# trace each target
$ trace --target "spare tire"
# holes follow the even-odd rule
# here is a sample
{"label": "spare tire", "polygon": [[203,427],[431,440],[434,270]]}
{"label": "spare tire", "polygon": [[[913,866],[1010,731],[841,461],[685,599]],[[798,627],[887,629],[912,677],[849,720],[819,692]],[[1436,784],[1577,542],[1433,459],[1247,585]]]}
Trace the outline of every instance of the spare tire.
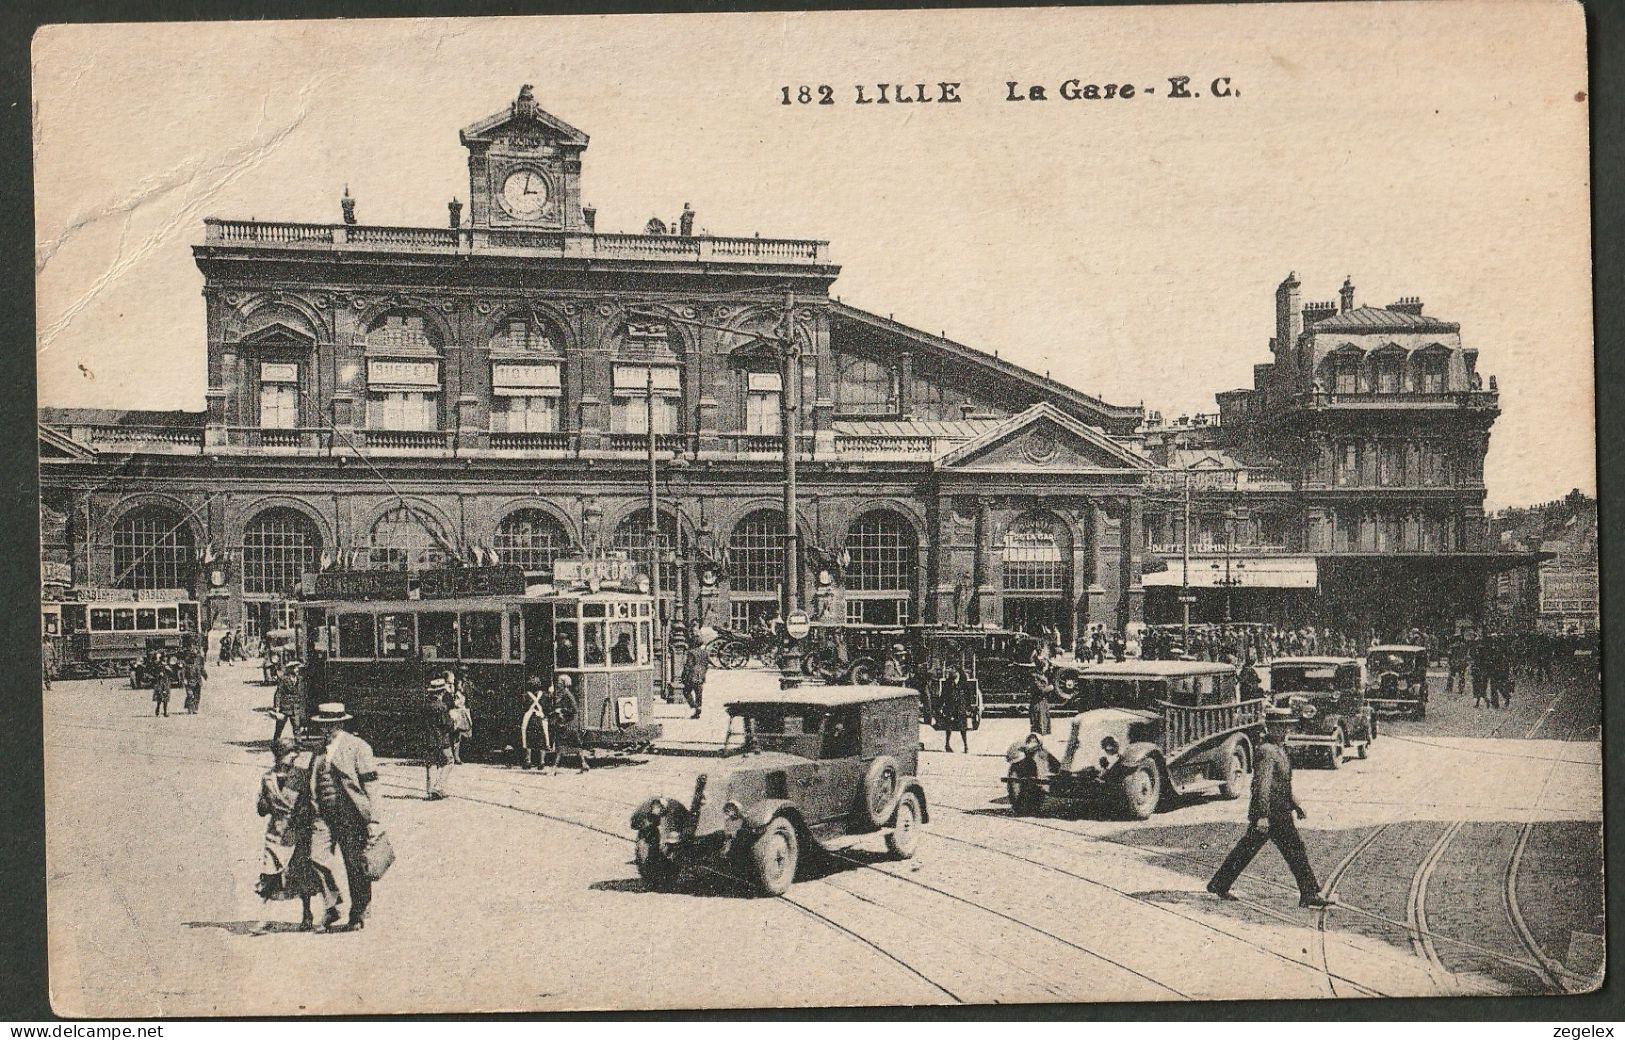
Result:
{"label": "spare tire", "polygon": [[873,760],[866,771],[862,791],[863,811],[870,826],[879,829],[887,824],[895,808],[901,789],[901,776],[898,764],[893,757],[882,755]]}

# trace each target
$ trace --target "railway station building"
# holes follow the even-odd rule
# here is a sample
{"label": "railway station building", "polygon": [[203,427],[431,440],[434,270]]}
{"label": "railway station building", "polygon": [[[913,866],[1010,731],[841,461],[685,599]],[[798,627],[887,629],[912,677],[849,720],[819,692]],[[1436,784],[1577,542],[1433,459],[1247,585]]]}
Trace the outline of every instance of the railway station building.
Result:
{"label": "railway station building", "polygon": [[[843,303],[831,290],[840,272],[824,241],[697,232],[692,210],[634,233],[603,232],[586,197],[588,136],[540,107],[528,86],[508,105],[460,131],[468,162],[467,206],[455,198],[439,227],[364,225],[346,190],[335,224],[207,219],[193,254],[202,278],[207,388],[203,411],[40,410],[42,536],[47,580],[80,587],[189,590],[208,603],[210,619],[253,634],[286,624],[297,591],[317,571],[506,562],[546,576],[556,560],[620,553],[645,562],[657,528],[668,616],[742,626],[776,613],[785,581],[784,422],[794,409],[803,609],[832,622],[1052,625],[1065,636],[1176,614],[1171,594],[1195,584],[1208,616],[1224,597],[1236,617],[1369,608],[1402,575],[1435,614],[1473,612],[1497,559],[1483,545],[1483,455],[1497,406],[1455,324],[1425,316],[1417,300],[1379,308],[1299,303],[1295,278],[1278,289],[1273,361],[1255,367],[1255,387],[1220,395],[1218,416],[1175,422],[1100,399],[967,345]],[[1184,472],[1200,473],[1190,532],[1196,550],[1188,583],[1182,565]],[[658,518],[648,514],[651,428]],[[1223,537],[1229,582],[1212,577]]]}

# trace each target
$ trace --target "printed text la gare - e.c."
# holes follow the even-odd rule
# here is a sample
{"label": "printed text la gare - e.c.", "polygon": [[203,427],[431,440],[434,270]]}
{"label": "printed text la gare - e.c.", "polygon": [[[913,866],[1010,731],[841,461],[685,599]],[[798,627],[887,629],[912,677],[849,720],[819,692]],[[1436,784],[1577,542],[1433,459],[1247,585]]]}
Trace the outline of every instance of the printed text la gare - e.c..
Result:
{"label": "printed text la gare - e.c.", "polygon": [[[1240,91],[1230,76],[1220,76],[1204,82],[1188,75],[1173,75],[1165,78],[1140,85],[1128,82],[1087,82],[1075,77],[1050,85],[1009,79],[1003,84],[1002,101],[1009,102],[1124,100],[1146,97],[1161,97],[1174,100],[1188,100],[1204,98],[1231,99],[1240,97]],[[826,84],[781,85],[778,89],[780,105],[834,105],[841,101],[861,105],[958,104],[972,98],[991,96],[991,91],[973,91],[960,81],[938,81],[932,82],[880,82],[854,85],[849,91]]]}

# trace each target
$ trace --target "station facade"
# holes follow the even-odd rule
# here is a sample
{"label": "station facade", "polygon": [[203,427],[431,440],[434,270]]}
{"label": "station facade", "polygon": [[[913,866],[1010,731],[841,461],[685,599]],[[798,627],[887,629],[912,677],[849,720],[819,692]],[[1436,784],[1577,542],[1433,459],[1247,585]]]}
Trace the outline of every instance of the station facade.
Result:
{"label": "station facade", "polygon": [[1141,489],[1154,464],[1134,448],[1143,410],[1108,403],[965,345],[841,303],[829,292],[839,272],[823,241],[719,236],[695,229],[692,210],[633,234],[603,233],[581,195],[588,136],[540,108],[528,87],[509,106],[460,132],[468,152],[469,204],[454,200],[440,228],[363,225],[346,190],[337,224],[208,220],[194,254],[205,283],[207,394],[203,413],[41,409],[42,535],[48,580],[79,586],[189,590],[209,603],[211,620],[254,633],[285,624],[301,582],[320,570],[508,562],[545,575],[555,560],[619,553],[650,559],[648,442],[653,428],[660,580],[672,617],[742,626],[777,612],[785,577],[783,481],[787,408],[795,413],[802,607],[822,619],[888,624],[916,621],[1053,625],[1068,637],[1095,623],[1112,629],[1141,618]]}

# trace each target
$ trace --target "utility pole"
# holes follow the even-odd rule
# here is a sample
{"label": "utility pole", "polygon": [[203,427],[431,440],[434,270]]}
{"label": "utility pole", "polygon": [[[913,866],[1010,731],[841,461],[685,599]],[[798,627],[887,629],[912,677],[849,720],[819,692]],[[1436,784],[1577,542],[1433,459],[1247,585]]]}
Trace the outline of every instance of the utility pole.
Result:
{"label": "utility pole", "polygon": [[651,363],[646,369],[646,391],[645,412],[647,439],[647,471],[649,579],[654,605],[654,654],[658,663],[663,696],[668,680],[665,652],[668,641],[665,637],[665,620],[662,616],[662,601],[660,568],[656,444],[653,401],[654,393],[654,367]]}
{"label": "utility pole", "polygon": [[1183,488],[1183,508],[1182,577],[1181,603],[1182,607],[1182,634],[1181,639],[1182,653],[1189,653],[1190,610],[1192,597],[1190,589],[1190,562],[1192,511],[1191,474],[1188,470],[1184,473]]}
{"label": "utility pole", "polygon": [[784,298],[785,317],[780,351],[781,371],[782,431],[785,475],[783,491],[785,530],[784,553],[784,600],[782,608],[786,638],[781,667],[781,688],[799,686],[801,661],[800,634],[790,634],[789,621],[801,608],[799,522],[797,506],[797,463],[801,377],[800,353],[795,334],[795,299],[793,291],[786,290]]}

